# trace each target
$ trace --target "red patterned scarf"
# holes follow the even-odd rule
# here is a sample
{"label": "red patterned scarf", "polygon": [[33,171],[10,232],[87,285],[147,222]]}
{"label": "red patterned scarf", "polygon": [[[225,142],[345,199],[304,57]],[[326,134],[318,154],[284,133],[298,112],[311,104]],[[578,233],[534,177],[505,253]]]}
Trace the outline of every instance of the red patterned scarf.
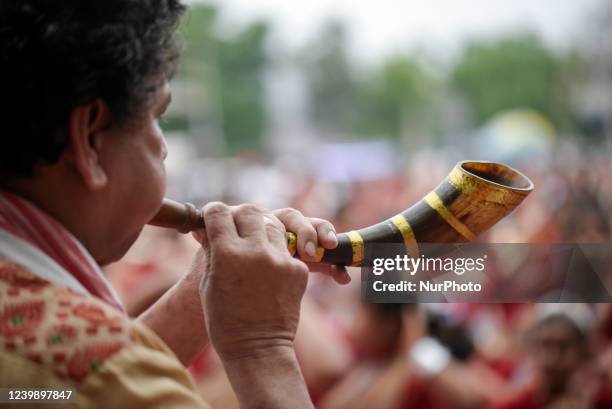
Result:
{"label": "red patterned scarf", "polygon": [[123,311],[122,305],[104,277],[99,267],[86,250],[76,238],[64,227],[49,215],[24,198],[5,191],[0,190],[0,228],[32,245],[44,253],[56,262],[78,281],[91,294],[101,299]]}

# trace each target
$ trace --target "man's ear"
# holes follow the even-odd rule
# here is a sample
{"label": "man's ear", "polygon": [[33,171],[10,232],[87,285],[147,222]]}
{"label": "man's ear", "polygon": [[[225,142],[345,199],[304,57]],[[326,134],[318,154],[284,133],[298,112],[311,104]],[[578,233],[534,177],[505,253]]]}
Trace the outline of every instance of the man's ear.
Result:
{"label": "man's ear", "polygon": [[74,108],[71,112],[69,117],[68,128],[69,155],[75,169],[80,175],[86,187],[92,190],[98,190],[104,188],[107,183],[107,174],[100,161],[101,155],[100,155],[104,142],[106,131],[109,127],[111,117],[111,113],[107,104],[103,101],[99,99],[91,103]]}

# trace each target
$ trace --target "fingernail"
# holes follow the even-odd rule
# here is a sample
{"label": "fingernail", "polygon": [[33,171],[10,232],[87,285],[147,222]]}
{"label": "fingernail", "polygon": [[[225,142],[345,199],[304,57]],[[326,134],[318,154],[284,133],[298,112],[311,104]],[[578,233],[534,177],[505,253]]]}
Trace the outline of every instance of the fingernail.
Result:
{"label": "fingernail", "polygon": [[336,244],[338,243],[337,237],[336,234],[333,230],[331,230],[328,232],[328,236],[329,240]]}
{"label": "fingernail", "polygon": [[332,265],[331,267],[331,271],[332,275],[336,281],[340,284],[347,284],[351,282],[351,276],[347,273],[345,269],[337,267],[336,265]]}
{"label": "fingernail", "polygon": [[308,241],[305,246],[305,250],[308,256],[313,257],[315,257],[316,253],[316,250],[315,245],[312,241]]}
{"label": "fingernail", "polygon": [[351,282],[351,277],[348,273],[344,273],[344,274],[340,276],[339,280],[340,284],[347,284]]}

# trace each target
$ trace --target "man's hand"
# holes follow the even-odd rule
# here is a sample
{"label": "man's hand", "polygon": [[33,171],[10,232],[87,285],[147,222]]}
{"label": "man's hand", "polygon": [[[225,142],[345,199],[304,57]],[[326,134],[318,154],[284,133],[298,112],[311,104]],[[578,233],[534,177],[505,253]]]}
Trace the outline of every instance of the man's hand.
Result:
{"label": "man's hand", "polygon": [[221,358],[225,360],[240,359],[266,351],[269,347],[292,346],[299,318],[300,302],[307,284],[308,270],[306,264],[291,256],[287,250],[285,227],[274,215],[253,205],[244,205],[232,207],[217,202],[205,205],[203,212],[206,228],[202,243],[206,253],[208,266],[201,285],[201,293],[209,336]]}
{"label": "man's hand", "polygon": [[[280,220],[285,227],[285,230],[294,233],[297,238],[297,254],[306,264],[310,271],[324,274],[330,276],[339,284],[347,284],[351,281],[351,277],[347,272],[346,267],[317,262],[317,255],[319,246],[325,249],[332,249],[336,248],[338,244],[337,235],[334,226],[328,221],[318,218],[310,218],[306,217],[298,210],[291,208],[276,209],[268,212]],[[203,237],[205,234],[205,230],[199,230],[194,232],[194,236],[198,242],[202,242]]]}
{"label": "man's hand", "polygon": [[[201,305],[199,288],[202,278],[206,274],[208,261],[203,249],[196,254],[190,271],[170,290],[148,310],[138,318],[157,333],[177,355],[183,364],[188,365],[208,341],[208,335],[205,330],[205,322]],[[297,235],[298,253],[302,259],[311,259],[312,249],[310,242],[328,249],[336,247],[337,243],[333,226],[328,222],[321,219],[307,218],[294,209],[282,209],[269,212],[259,209],[264,215],[265,224],[275,224],[277,229],[292,231]],[[310,270],[324,273],[331,276],[337,281],[342,284],[349,282],[350,278],[346,272],[345,268],[314,262],[306,262]],[[205,230],[199,230],[194,232],[195,239],[201,243],[208,238]],[[281,256],[288,254],[286,247],[286,239],[283,239],[284,249]],[[229,207],[232,216],[240,207]],[[242,263],[242,255],[234,261],[237,266]],[[176,319],[177,315],[181,315],[181,319]]]}
{"label": "man's hand", "polygon": [[206,230],[197,234],[206,253],[207,266],[200,289],[208,333],[214,347],[222,360],[242,408],[282,408],[311,409],[312,405],[301,374],[293,348],[293,342],[299,319],[300,303],[306,287],[308,276],[308,268],[305,263],[291,256],[287,250],[285,226],[271,213],[252,205],[244,205],[231,208],[221,203],[210,203],[204,207],[203,212]]}
{"label": "man's hand", "polygon": [[317,218],[306,218],[302,213],[295,209],[288,208],[271,211],[284,225],[287,231],[295,233],[297,237],[297,252],[301,259],[305,261],[311,271],[322,273],[331,276],[334,280],[340,284],[345,284],[350,283],[351,279],[344,266],[338,266],[316,262],[317,250],[319,246],[325,249],[333,249],[337,247],[338,243],[335,230],[332,224],[325,220]]}

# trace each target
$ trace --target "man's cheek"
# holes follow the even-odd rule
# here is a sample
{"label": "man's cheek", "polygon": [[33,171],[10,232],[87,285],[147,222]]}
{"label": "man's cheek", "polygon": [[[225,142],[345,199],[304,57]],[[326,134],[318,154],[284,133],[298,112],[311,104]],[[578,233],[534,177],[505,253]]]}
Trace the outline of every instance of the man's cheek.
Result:
{"label": "man's cheek", "polygon": [[168,148],[167,143],[165,137],[162,136],[161,138],[162,142],[162,158],[165,160],[167,158],[168,152]]}

